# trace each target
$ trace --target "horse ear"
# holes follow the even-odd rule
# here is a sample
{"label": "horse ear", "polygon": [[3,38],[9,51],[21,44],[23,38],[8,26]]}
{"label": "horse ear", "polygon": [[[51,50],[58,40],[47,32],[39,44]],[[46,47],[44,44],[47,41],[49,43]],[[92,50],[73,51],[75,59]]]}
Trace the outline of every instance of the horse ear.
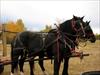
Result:
{"label": "horse ear", "polygon": [[73,19],[77,20],[76,19],[78,18],[74,15],[73,14]]}
{"label": "horse ear", "polygon": [[82,16],[84,17],[81,17],[81,20],[83,20],[83,18],[86,16]]}
{"label": "horse ear", "polygon": [[88,21],[87,23],[89,26],[90,21]]}
{"label": "horse ear", "polygon": [[90,21],[86,21],[87,25],[89,25]]}
{"label": "horse ear", "polygon": [[92,21],[87,22],[90,23]]}
{"label": "horse ear", "polygon": [[73,14],[73,19],[75,17]]}
{"label": "horse ear", "polygon": [[88,21],[85,22],[88,23]]}

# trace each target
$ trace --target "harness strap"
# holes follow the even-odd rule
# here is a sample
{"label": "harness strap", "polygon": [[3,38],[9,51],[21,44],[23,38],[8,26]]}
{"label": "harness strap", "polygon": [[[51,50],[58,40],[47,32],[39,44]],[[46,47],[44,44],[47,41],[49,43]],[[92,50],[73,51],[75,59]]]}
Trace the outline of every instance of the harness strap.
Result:
{"label": "harness strap", "polygon": [[62,37],[60,36],[58,37],[53,41],[44,47],[46,48],[53,44],[53,43],[58,42],[56,41]]}
{"label": "harness strap", "polygon": [[[59,50],[60,46],[59,39],[57,41],[57,53],[58,63],[59,61]],[[59,36],[60,35],[56,36],[59,37]]]}
{"label": "harness strap", "polygon": [[77,29],[76,30],[75,24],[76,22],[73,18],[71,22],[72,28],[73,30],[78,33],[81,29],[84,35],[83,35],[85,38],[85,33],[84,28],[81,22],[80,24],[81,28]]}
{"label": "harness strap", "polygon": [[20,45],[24,47],[24,45],[21,40],[20,35],[21,34],[20,32],[17,38],[20,44]]}
{"label": "harness strap", "polygon": [[77,28],[76,30],[75,25],[76,22],[72,19],[71,23],[72,27],[72,29],[76,32],[77,32]]}
{"label": "harness strap", "polygon": [[81,28],[84,35],[83,35],[85,38],[85,33],[82,23],[80,23]]}
{"label": "harness strap", "polygon": [[[20,35],[22,33],[18,33],[14,41],[14,48],[12,49],[16,50],[23,49],[23,57],[21,58],[24,58],[26,51],[25,47],[21,40]],[[18,47],[16,47],[17,41],[18,41],[20,46]]]}
{"label": "harness strap", "polygon": [[17,40],[21,46],[24,46],[20,38],[20,34],[22,33],[18,33],[16,36],[16,37],[14,41],[14,45],[15,47]]}

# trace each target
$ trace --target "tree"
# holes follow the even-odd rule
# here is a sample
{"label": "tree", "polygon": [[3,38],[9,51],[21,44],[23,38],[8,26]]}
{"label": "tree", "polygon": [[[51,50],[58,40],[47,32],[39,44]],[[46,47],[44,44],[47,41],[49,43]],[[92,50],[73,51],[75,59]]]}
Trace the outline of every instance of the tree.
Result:
{"label": "tree", "polygon": [[20,19],[19,18],[16,22],[16,23],[12,21],[7,22],[5,25],[5,30],[9,32],[6,32],[7,43],[10,43],[13,38],[15,37],[18,32],[26,31],[25,30],[25,29],[23,21]]}
{"label": "tree", "polygon": [[44,30],[41,31],[44,32],[49,32],[52,28],[51,24],[50,26],[48,25],[46,25]]}
{"label": "tree", "polygon": [[16,23],[18,31],[25,31],[25,27],[23,22],[22,19],[18,19]]}
{"label": "tree", "polygon": [[95,35],[97,40],[100,40],[100,34],[97,34]]}

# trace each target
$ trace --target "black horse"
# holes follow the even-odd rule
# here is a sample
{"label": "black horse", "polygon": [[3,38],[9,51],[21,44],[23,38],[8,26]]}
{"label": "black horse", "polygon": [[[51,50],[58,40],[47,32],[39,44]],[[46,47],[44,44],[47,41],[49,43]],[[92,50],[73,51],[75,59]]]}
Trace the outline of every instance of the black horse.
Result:
{"label": "black horse", "polygon": [[[18,34],[13,40],[11,44],[11,49],[12,47],[11,54],[11,61],[12,59],[11,68],[11,75],[15,74],[14,73],[14,70],[17,69],[18,65],[19,62],[19,64],[21,75],[23,75],[23,71],[24,73],[23,69],[24,61],[26,58],[27,57],[31,58],[31,60],[29,60],[30,68],[30,75],[34,75],[33,72],[34,64],[33,66],[34,62],[33,60],[35,56],[41,56],[43,58],[42,56],[44,56],[43,53],[42,48],[43,50],[43,39],[39,33],[34,33],[29,31],[25,31],[25,32],[18,33]],[[41,66],[41,63],[40,64]]]}
{"label": "black horse", "polygon": [[[44,56],[44,52],[46,52],[48,58],[49,57],[51,60],[53,55],[54,57],[54,75],[59,75],[59,69],[61,61],[62,60],[64,59],[64,69],[62,74],[64,75],[68,75],[68,62],[71,54],[71,50],[73,47],[74,49],[76,44],[75,42],[77,38],[78,37],[80,36],[82,38],[86,38],[90,39],[91,42],[95,42],[95,38],[93,33],[90,27],[88,22],[83,22],[83,16],[82,18],[74,16],[73,15],[73,19],[66,21],[61,24],[60,25],[57,29],[54,29],[49,32],[45,39],[45,46],[44,43],[43,39],[40,35],[40,34],[27,31],[20,33],[15,37],[11,44],[12,48],[11,53],[11,58],[13,62],[11,65],[12,66],[11,69],[12,74],[14,73],[14,69],[17,68],[17,64],[19,63],[20,70],[23,74],[23,69],[24,61],[27,55],[29,57],[34,57],[29,62],[30,66],[30,75],[34,75],[33,71],[34,65],[33,67],[34,62],[33,60],[36,55],[37,56],[40,56],[38,57],[43,58]],[[40,66],[43,71],[45,72],[45,69],[43,65],[43,60],[40,60],[39,63]],[[44,49],[45,47],[45,51]],[[91,35],[88,35],[89,34]]]}
{"label": "black horse", "polygon": [[[62,75],[68,75],[68,62],[71,55],[73,51],[73,48],[74,50],[76,45],[77,47],[77,42],[75,41],[79,38],[84,39],[86,39],[92,42],[93,44],[96,40],[96,39],[91,28],[89,24],[89,22],[83,22],[83,16],[82,18],[74,16],[73,15],[73,19],[66,21],[61,24],[60,25],[57,29],[51,30],[46,37],[45,42],[47,46],[46,49],[48,50],[46,50],[48,57],[52,59],[52,56],[54,56],[54,75],[59,75],[59,71],[60,65],[62,60],[64,60],[64,66],[63,70]],[[48,46],[48,42],[49,43],[52,42],[52,44]]]}

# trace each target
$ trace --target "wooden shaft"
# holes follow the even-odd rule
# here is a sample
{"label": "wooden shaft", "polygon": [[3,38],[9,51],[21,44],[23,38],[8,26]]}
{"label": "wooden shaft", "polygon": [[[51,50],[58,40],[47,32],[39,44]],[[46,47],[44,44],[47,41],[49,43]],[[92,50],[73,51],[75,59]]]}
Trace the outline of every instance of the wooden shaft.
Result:
{"label": "wooden shaft", "polygon": [[[0,66],[3,65],[8,65],[12,63],[14,63],[14,61],[8,60],[4,60],[6,61],[2,61],[0,64]],[[46,57],[44,58],[40,58],[42,59],[36,58],[38,59],[33,59],[34,61],[45,60],[50,60],[50,59]],[[29,58],[24,61],[27,62],[31,60],[33,58]],[[83,56],[89,56],[89,54],[83,54]],[[80,57],[77,55],[73,56],[70,57]],[[51,58],[54,59],[54,58],[55,57]],[[17,61],[19,61],[18,59]]]}
{"label": "wooden shaft", "polygon": [[3,36],[2,37],[3,49],[3,56],[7,56],[7,52],[6,43],[6,35],[5,28],[5,24],[3,24],[2,27],[2,32],[3,30],[2,34]]}

